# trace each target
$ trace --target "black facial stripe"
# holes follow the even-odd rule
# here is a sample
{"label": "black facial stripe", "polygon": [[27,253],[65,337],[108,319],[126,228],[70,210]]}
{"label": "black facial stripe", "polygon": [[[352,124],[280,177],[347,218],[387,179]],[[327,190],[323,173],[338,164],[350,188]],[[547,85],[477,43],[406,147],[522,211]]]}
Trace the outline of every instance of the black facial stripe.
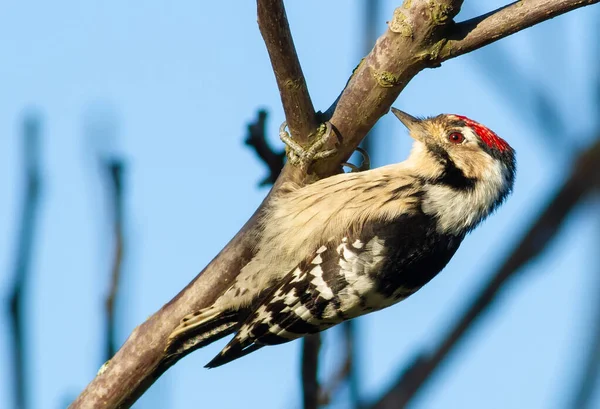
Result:
{"label": "black facial stripe", "polygon": [[470,190],[474,188],[476,180],[475,179],[466,177],[461,169],[457,167],[448,154],[444,149],[436,145],[427,145],[428,149],[434,156],[444,167],[442,174],[434,180],[430,180],[429,183],[434,184],[443,184],[458,190]]}
{"label": "black facial stripe", "polygon": [[492,148],[480,140],[478,140],[478,146],[485,152],[495,159],[499,160],[505,164],[510,171],[514,173],[515,167],[515,153],[513,149],[509,147],[505,151],[500,151],[497,149]]}
{"label": "black facial stripe", "polygon": [[516,166],[515,151],[510,147],[502,152],[496,149],[489,149],[488,153],[489,152],[492,157],[504,163],[508,170],[510,174],[513,178],[516,171]]}
{"label": "black facial stripe", "polygon": [[487,145],[487,144],[480,140],[478,140],[477,143],[480,148],[485,152],[492,157],[496,159],[502,159],[502,153],[496,149],[494,149]]}
{"label": "black facial stripe", "polygon": [[443,174],[439,177],[432,183],[437,184],[442,184],[447,185],[455,189],[460,190],[472,190],[475,185],[475,179],[466,177],[462,171],[458,168],[456,166],[453,161],[446,162],[446,165]]}

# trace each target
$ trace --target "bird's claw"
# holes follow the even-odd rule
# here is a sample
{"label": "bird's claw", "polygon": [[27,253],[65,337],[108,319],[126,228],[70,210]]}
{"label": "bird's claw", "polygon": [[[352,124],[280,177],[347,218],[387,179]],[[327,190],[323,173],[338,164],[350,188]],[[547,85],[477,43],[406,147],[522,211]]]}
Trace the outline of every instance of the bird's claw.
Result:
{"label": "bird's claw", "polygon": [[342,166],[345,166],[350,168],[351,169],[350,173],[360,172],[371,169],[370,168],[370,158],[366,150],[360,147],[357,147],[356,150],[358,152],[362,155],[363,159],[360,165],[358,166],[355,165],[351,163],[346,162],[342,163]]}
{"label": "bird's claw", "polygon": [[313,143],[306,149],[295,141],[286,130],[287,122],[283,122],[280,127],[279,134],[281,140],[286,146],[286,152],[289,162],[293,165],[305,170],[312,162],[329,157],[336,153],[337,149],[321,150],[329,141],[333,133],[331,123],[327,122],[319,127]]}

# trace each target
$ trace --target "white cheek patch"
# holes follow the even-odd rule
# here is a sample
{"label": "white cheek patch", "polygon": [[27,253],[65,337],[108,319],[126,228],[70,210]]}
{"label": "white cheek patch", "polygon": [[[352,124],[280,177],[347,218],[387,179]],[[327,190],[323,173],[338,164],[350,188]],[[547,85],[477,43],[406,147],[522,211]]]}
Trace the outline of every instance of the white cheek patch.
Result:
{"label": "white cheek patch", "polygon": [[484,171],[480,177],[486,183],[477,182],[472,190],[459,190],[443,185],[428,185],[423,201],[423,209],[424,213],[434,216],[438,219],[438,232],[458,234],[473,227],[488,215],[493,205],[497,201],[507,182],[506,169],[497,161],[490,157],[486,162]]}
{"label": "white cheek patch", "polygon": [[475,132],[469,127],[467,126],[461,129],[461,133],[462,131],[464,138],[465,136],[466,143],[473,143],[477,144],[479,139]]}

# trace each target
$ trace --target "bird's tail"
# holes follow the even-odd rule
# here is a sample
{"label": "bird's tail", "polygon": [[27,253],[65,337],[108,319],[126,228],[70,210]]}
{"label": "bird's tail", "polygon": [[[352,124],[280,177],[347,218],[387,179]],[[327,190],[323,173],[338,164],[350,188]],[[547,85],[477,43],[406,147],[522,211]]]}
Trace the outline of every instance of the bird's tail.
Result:
{"label": "bird's tail", "polygon": [[223,311],[214,307],[210,307],[185,316],[180,323],[170,335],[167,344],[166,350],[167,354],[176,354],[192,348],[199,349],[236,331],[239,323],[240,315],[240,311]]}

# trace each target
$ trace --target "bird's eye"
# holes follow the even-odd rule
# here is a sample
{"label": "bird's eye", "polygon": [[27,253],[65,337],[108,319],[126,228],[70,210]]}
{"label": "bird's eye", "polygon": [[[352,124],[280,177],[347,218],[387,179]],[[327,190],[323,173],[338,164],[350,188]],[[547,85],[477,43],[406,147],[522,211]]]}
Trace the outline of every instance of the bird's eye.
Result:
{"label": "bird's eye", "polygon": [[463,142],[465,139],[464,135],[462,133],[458,132],[453,132],[449,134],[448,139],[451,142],[455,144],[459,144]]}

